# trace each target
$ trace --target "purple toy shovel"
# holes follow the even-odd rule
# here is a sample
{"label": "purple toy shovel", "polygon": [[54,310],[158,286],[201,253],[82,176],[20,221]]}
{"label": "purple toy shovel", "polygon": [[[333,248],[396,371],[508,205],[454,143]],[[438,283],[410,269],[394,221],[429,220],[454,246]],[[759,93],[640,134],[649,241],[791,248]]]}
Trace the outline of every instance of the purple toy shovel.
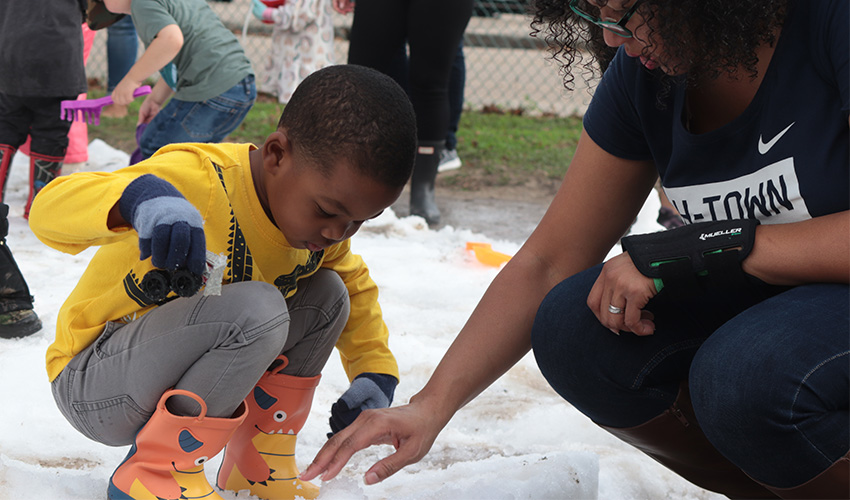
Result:
{"label": "purple toy shovel", "polygon": [[[99,121],[102,108],[113,103],[111,96],[106,96],[101,98],[88,100],[65,100],[61,102],[60,109],[60,117],[65,120],[72,121],[86,121],[90,124],[95,125],[99,125]],[[151,93],[151,87],[146,85],[138,88],[134,91],[133,96],[137,97]]]}

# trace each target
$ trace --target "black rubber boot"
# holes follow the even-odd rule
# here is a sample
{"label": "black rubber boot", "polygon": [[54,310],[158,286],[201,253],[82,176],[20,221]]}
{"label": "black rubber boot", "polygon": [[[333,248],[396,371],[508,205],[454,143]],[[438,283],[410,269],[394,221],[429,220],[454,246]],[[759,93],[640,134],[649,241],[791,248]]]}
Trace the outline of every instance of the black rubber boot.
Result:
{"label": "black rubber boot", "polygon": [[424,141],[419,143],[411,182],[410,199],[410,215],[422,216],[431,227],[440,223],[440,212],[435,200],[435,182],[440,160],[440,154],[444,146],[444,141]]}

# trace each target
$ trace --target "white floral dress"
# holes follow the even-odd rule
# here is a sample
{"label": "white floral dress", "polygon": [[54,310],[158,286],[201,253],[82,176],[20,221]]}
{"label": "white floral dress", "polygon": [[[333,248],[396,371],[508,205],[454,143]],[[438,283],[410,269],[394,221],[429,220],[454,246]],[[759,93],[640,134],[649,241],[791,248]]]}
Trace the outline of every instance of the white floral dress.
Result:
{"label": "white floral dress", "polygon": [[330,0],[288,0],[285,4],[275,9],[272,15],[274,21],[270,53],[265,65],[263,74],[258,83],[258,89],[263,92],[277,95],[280,102],[286,103],[299,83],[314,71],[333,64],[333,41],[334,33]]}

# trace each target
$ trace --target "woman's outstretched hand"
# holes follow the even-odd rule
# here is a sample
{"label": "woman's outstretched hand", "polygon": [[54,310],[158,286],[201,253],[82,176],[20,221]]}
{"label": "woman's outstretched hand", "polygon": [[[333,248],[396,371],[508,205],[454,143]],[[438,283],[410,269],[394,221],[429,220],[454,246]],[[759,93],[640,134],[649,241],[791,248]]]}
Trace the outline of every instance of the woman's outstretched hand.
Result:
{"label": "woman's outstretched hand", "polygon": [[372,445],[387,444],[394,446],[395,452],[374,464],[365,474],[365,484],[369,485],[381,482],[405,466],[421,460],[428,452],[442,427],[426,409],[412,403],[407,405],[398,407],[363,411],[353,423],[328,440],[308,467],[301,473],[300,478],[307,481],[319,476],[324,482],[333,479],[356,452]]}

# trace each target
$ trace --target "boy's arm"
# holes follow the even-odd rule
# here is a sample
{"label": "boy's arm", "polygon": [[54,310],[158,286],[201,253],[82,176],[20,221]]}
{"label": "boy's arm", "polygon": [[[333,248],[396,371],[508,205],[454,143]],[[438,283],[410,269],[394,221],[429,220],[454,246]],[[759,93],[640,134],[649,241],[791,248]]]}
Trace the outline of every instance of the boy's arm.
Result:
{"label": "boy's arm", "polygon": [[330,436],[351,424],[363,410],[389,407],[393,400],[395,389],[399,381],[398,365],[388,345],[388,329],[383,319],[378,299],[378,287],[369,275],[368,269],[360,256],[350,253],[350,242],[347,241],[328,250],[322,266],[336,271],[343,280],[348,291],[350,300],[350,314],[345,327],[336,344],[345,370],[351,382],[350,386],[332,406],[329,421],[331,431]]}
{"label": "boy's arm", "polygon": [[140,107],[137,125],[143,123],[149,123],[161,109],[162,105],[173,93],[164,78],[160,78],[154,86],[152,93],[147,96]]}
{"label": "boy's arm", "polygon": [[349,293],[350,305],[350,314],[345,327],[336,345],[339,351],[346,374],[351,381],[363,373],[379,373],[399,377],[397,363],[388,345],[389,332],[383,318],[378,299],[378,287],[369,275],[369,271],[362,258],[350,251],[350,242],[346,241],[327,249],[322,267],[331,269],[340,275]]}
{"label": "boy's arm", "polygon": [[107,216],[107,228],[113,231],[118,230],[121,228],[129,228],[130,224],[124,219],[120,212],[119,203],[117,200],[110,210]]}
{"label": "boy's arm", "polygon": [[117,204],[123,191],[133,178],[105,172],[87,172],[57,178],[46,185],[34,199],[30,214],[29,223],[31,228],[40,241],[53,248],[67,253],[76,254],[92,246],[107,244],[126,237],[131,227],[112,215],[112,210]]}
{"label": "boy's arm", "polygon": [[125,237],[130,229],[135,230],[139,240],[140,261],[151,257],[153,267],[168,269],[186,268],[198,275],[204,274],[206,249],[203,218],[195,207],[169,182],[152,174],[137,175],[95,172],[57,178],[46,186],[34,201],[30,216],[30,227],[42,242],[55,249],[65,252],[75,254],[91,246],[104,245]]}
{"label": "boy's arm", "polygon": [[182,31],[177,24],[170,24],[161,29],[142,55],[131,68],[125,76],[116,86],[112,94],[113,101],[119,105],[127,105],[135,99],[132,94],[144,81],[171,62],[183,47],[184,40]]}

